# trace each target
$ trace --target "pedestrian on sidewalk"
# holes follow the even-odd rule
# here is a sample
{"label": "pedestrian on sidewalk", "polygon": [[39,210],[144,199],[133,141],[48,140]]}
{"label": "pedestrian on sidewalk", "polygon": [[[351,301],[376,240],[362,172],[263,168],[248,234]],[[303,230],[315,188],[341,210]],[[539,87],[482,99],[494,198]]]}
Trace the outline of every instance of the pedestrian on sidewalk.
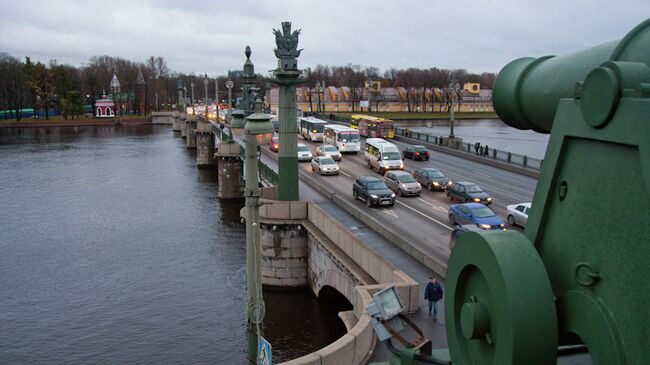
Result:
{"label": "pedestrian on sidewalk", "polygon": [[487,157],[489,156],[489,150],[488,145],[485,145],[484,150],[484,156]]}
{"label": "pedestrian on sidewalk", "polygon": [[474,146],[474,148],[477,156],[478,155],[479,155],[480,142],[477,141]]}
{"label": "pedestrian on sidewalk", "polygon": [[428,300],[429,308],[429,314],[433,314],[434,321],[438,320],[437,319],[437,306],[438,308],[437,302],[443,298],[443,290],[440,284],[436,280],[434,276],[430,276],[430,282],[426,285],[424,299]]}

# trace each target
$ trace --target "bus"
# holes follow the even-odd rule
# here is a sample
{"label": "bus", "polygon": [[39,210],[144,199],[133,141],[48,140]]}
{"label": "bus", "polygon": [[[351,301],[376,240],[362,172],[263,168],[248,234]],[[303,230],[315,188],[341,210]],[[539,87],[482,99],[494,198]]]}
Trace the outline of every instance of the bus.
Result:
{"label": "bus", "polygon": [[300,132],[304,138],[310,141],[323,141],[323,134],[324,126],[328,123],[324,121],[313,117],[304,117],[300,119]]}
{"label": "bus", "polygon": [[351,116],[350,126],[359,130],[361,136],[372,138],[394,138],[395,133],[394,128],[393,121],[389,119],[376,117],[365,115],[356,114]]}
{"label": "bus", "polygon": [[324,126],[323,139],[325,143],[336,146],[341,153],[349,152],[356,153],[360,152],[360,138],[359,131],[355,129],[341,125],[333,124],[328,124]]}

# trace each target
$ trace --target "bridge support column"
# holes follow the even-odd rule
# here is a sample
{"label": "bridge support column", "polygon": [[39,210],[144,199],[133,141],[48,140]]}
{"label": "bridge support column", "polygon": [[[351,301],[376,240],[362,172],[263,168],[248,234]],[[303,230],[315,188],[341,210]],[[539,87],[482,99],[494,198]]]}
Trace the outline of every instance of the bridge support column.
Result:
{"label": "bridge support column", "polygon": [[210,168],[214,167],[216,161],[214,156],[215,152],[215,136],[212,130],[213,126],[210,122],[200,121],[197,126],[196,135],[197,159],[197,168]]}
{"label": "bridge support column", "polygon": [[175,132],[180,132],[181,130],[181,114],[178,112],[176,112],[173,117],[172,124],[172,130]]}
{"label": "bridge support column", "polygon": [[290,289],[293,288],[301,288],[307,286],[308,255],[306,230],[299,224],[261,224],[262,275],[262,281],[263,285]]}
{"label": "bridge support column", "polygon": [[261,269],[263,285],[286,289],[295,289],[304,287],[308,285],[308,237],[306,229],[302,225],[302,221],[307,219],[307,203],[302,201],[288,201],[266,200],[260,209],[260,224],[261,237],[260,241],[262,257]]}
{"label": "bridge support column", "polygon": [[186,137],[187,135],[186,141],[186,145],[188,149],[195,149],[196,147],[196,135],[197,121],[196,116],[191,116],[186,122]]}
{"label": "bridge support column", "polygon": [[243,199],[243,162],[240,155],[241,146],[236,143],[220,143],[216,156],[218,167],[218,199]]}
{"label": "bridge support column", "polygon": [[188,127],[187,122],[187,118],[186,114],[182,114],[180,118],[179,125],[180,123],[180,134],[181,138],[186,138],[187,136],[187,131]]}

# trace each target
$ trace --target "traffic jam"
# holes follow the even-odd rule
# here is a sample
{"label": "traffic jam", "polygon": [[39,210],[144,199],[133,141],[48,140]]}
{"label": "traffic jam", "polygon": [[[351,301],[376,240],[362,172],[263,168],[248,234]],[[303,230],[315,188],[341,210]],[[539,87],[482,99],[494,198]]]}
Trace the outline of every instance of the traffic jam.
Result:
{"label": "traffic jam", "polygon": [[[353,115],[349,126],[336,124],[313,117],[298,117],[298,134],[305,142],[297,145],[298,162],[309,163],[308,171],[322,176],[343,174],[353,179],[352,194],[353,199],[361,201],[369,208],[378,207],[384,209],[393,207],[399,201],[398,197],[406,199],[415,198],[426,203],[422,197],[426,189],[433,200],[429,204],[435,203],[439,193],[451,203],[445,203],[448,221],[451,226],[450,249],[454,243],[456,238],[466,231],[487,230],[503,230],[514,227],[524,229],[531,206],[530,202],[513,203],[500,210],[505,219],[490,208],[494,202],[492,197],[479,184],[468,181],[453,181],[447,177],[442,168],[430,164],[432,154],[425,146],[400,143],[401,147],[389,140],[395,137],[392,120],[362,115]],[[279,139],[276,134],[269,143],[269,149],[274,152],[279,151]],[[341,165],[343,161],[355,163],[346,172]],[[365,165],[369,173],[364,173],[359,165]],[[441,204],[435,206],[440,210]]]}

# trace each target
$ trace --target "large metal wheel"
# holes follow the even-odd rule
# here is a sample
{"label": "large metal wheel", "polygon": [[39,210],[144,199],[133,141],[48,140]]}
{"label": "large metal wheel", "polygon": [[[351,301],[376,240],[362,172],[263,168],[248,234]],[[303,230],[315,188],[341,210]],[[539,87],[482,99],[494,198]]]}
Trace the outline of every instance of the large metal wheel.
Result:
{"label": "large metal wheel", "polygon": [[557,347],[557,320],[553,294],[548,276],[540,256],[533,246],[521,233],[514,231],[488,231],[484,232],[467,232],[459,237],[450,257],[446,280],[445,313],[448,342],[453,364],[499,365],[508,364],[555,364]]}

